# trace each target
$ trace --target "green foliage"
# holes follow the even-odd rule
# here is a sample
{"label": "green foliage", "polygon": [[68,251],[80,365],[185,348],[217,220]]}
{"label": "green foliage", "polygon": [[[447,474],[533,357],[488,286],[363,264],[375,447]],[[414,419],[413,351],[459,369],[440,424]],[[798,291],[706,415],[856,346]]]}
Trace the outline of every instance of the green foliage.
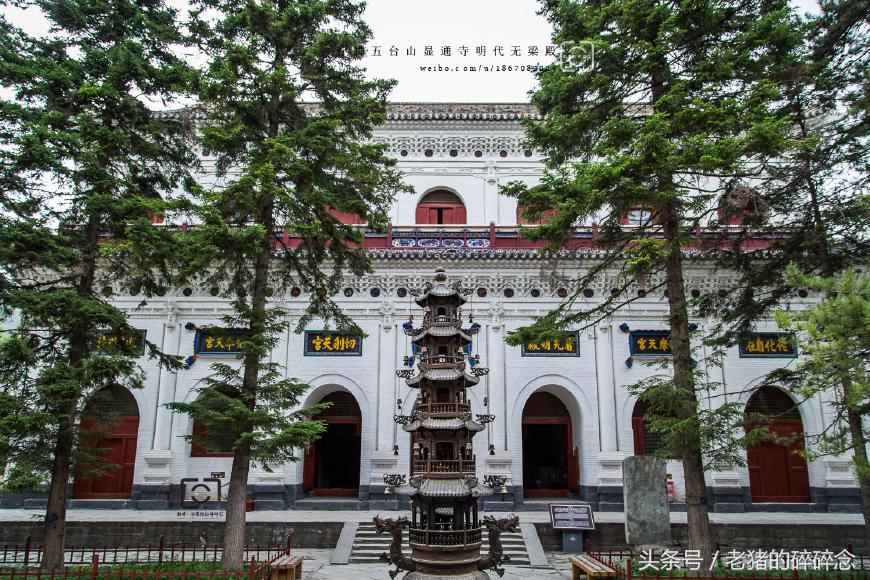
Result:
{"label": "green foliage", "polygon": [[[547,154],[547,168],[539,185],[532,187],[515,181],[503,188],[533,215],[555,209],[554,219],[540,226],[523,228],[523,235],[546,241],[548,250],[556,250],[568,241],[577,224],[598,223],[598,244],[608,252],[602,260],[591,263],[574,284],[574,294],[563,305],[531,326],[532,336],[568,325],[591,324],[634,300],[621,292],[638,282],[648,290],[661,279],[669,251],[693,242],[694,232],[710,212],[724,184],[752,173],[757,162],[781,154],[790,144],[786,119],[776,111],[777,89],[766,74],[784,51],[800,40],[793,29],[794,21],[785,2],[757,4],[708,2],[672,5],[651,0],[639,2],[576,2],[554,0],[542,2],[542,11],[555,26],[554,42],[584,42],[596,45],[594,64],[573,72],[554,64],[539,74],[540,88],[531,98],[544,117],[527,123],[528,145]],[[596,279],[607,275],[621,291],[594,308],[578,307],[573,301]],[[678,216],[679,229],[663,241],[663,211],[668,204]],[[639,207],[652,212],[646,223],[626,227],[623,217]],[[508,338],[515,345],[528,335],[524,331]]]}
{"label": "green foliage", "polygon": [[[793,311],[777,310],[776,321],[784,329],[798,333],[802,357],[793,368],[783,369],[772,374],[767,380],[788,384],[794,392],[805,398],[824,396],[835,412],[817,437],[817,444],[808,451],[815,456],[842,454],[866,443],[868,438],[866,429],[860,428],[860,442],[855,440],[856,433],[850,429],[850,414],[862,420],[870,411],[870,278],[849,268],[833,278],[802,275],[795,264],[787,272],[789,283],[823,293],[823,300],[805,310]],[[866,453],[857,453],[854,457],[856,471],[861,481],[870,481]]]}
{"label": "green foliage", "polygon": [[[596,47],[595,58],[575,69],[555,63],[538,74],[540,88],[531,97],[542,118],[526,122],[528,146],[544,153],[547,167],[537,186],[514,182],[502,189],[534,216],[553,209],[554,219],[536,228],[523,228],[523,235],[546,242],[545,250],[557,250],[571,241],[577,225],[597,223],[596,246],[604,255],[581,264],[570,296],[555,310],[536,320],[531,326],[507,337],[511,345],[563,328],[582,329],[597,324],[637,299],[626,291],[667,289],[672,373],[633,385],[636,393],[651,400],[651,428],[664,437],[664,454],[682,460],[685,477],[690,546],[709,560],[711,543],[704,476],[705,462],[714,466],[738,461],[736,432],[743,415],[733,404],[706,409],[701,400],[705,380],[693,363],[683,262],[685,248],[697,244],[696,232],[716,206],[724,186],[759,173],[760,167],[793,145],[786,116],[777,109],[778,87],[769,78],[777,62],[801,41],[786,0],[758,3],[730,1],[662,2],[658,0],[575,1],[542,0],[542,12],[554,26],[553,43],[585,43]],[[584,290],[604,277],[617,291],[591,307],[580,298]],[[636,223],[626,223],[633,214]]]}
{"label": "green foliage", "polygon": [[[340,222],[330,211],[356,213],[373,230],[385,230],[389,205],[396,193],[406,189],[383,144],[372,141],[373,128],[386,119],[386,98],[394,81],[367,80],[358,64],[371,32],[362,20],[363,5],[354,1],[202,0],[196,2],[191,24],[194,40],[209,60],[197,81],[199,103],[197,126],[203,148],[212,154],[216,180],[190,187],[196,227],[183,237],[180,279],[196,279],[231,300],[234,314],[225,318],[225,325],[249,329],[249,337],[242,342],[241,364],[214,364],[212,375],[202,381],[196,401],[169,405],[172,409],[186,413],[212,432],[235,433],[233,473],[245,473],[251,460],[266,466],[298,458],[296,453],[316,438],[326,426],[311,419],[322,407],[297,410],[308,385],[287,377],[287,368],[270,358],[281,334],[289,331],[289,316],[276,301],[291,287],[299,287],[310,297],[307,309],[295,324],[298,332],[314,317],[353,333],[361,331],[332,301],[346,275],[360,276],[372,270],[362,245],[364,229]],[[285,232],[300,244],[286,244]],[[224,553],[237,552],[238,544]]]}
{"label": "green foliage", "polygon": [[[0,389],[5,403],[0,414],[0,452],[14,467],[8,473],[7,486],[32,487],[40,480],[59,479],[64,487],[70,466],[95,470],[110,468],[97,459],[99,450],[82,444],[99,432],[80,429],[84,401],[107,386],[122,383],[133,388],[141,386],[142,374],[132,358],[98,352],[94,345],[102,332],[130,333],[125,312],[107,302],[108,289],[143,291],[147,296],[164,291],[170,275],[169,259],[174,254],[171,231],[153,226],[150,217],[163,213],[168,205],[163,199],[186,178],[191,157],[185,138],[185,119],[154,112],[153,103],[182,91],[191,77],[188,66],[172,52],[181,39],[172,11],[159,0],[103,2],[70,0],[34,0],[16,4],[47,19],[51,28],[47,37],[32,37],[0,19],[0,78],[6,97],[0,103],[3,125],[0,170],[0,308],[3,314],[16,313],[19,322],[10,339],[0,344]],[[179,367],[178,361],[164,356],[149,342],[148,354],[167,367]]]}
{"label": "green foliage", "polygon": [[[865,256],[870,248],[870,180],[870,107],[867,63],[870,59],[870,25],[866,18],[866,2],[850,0],[822,1],[822,11],[795,23],[795,30],[804,40],[780,59],[771,75],[780,89],[777,114],[788,119],[791,138],[796,144],[772,163],[764,163],[760,174],[748,182],[757,197],[753,203],[761,218],[753,221],[753,230],[734,235],[718,256],[719,267],[736,273],[741,277],[733,289],[722,295],[706,295],[699,305],[703,315],[719,318],[721,343],[728,344],[747,332],[760,317],[767,316],[794,292],[786,266],[794,263],[803,274],[830,276]],[[745,243],[747,236],[761,236],[772,240],[765,250]]]}

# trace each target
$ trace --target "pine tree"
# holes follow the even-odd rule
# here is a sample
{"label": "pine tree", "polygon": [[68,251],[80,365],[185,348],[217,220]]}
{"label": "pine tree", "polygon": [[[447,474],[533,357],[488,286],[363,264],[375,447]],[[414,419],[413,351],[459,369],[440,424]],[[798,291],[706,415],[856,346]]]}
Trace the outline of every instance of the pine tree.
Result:
{"label": "pine tree", "polygon": [[[190,160],[180,120],[154,112],[153,103],[184,88],[189,77],[188,67],[171,50],[180,39],[171,10],[158,0],[96,2],[73,0],[40,0],[20,3],[29,11],[40,12],[52,25],[46,38],[30,37],[3,19],[0,29],[0,80],[10,96],[2,102],[2,139],[0,171],[0,273],[0,302],[5,314],[17,313],[21,325],[0,345],[0,376],[5,406],[0,421],[0,440],[11,464],[9,486],[30,486],[50,479],[42,567],[53,569],[62,566],[68,483],[73,473],[111,469],[86,443],[99,434],[83,429],[82,413],[86,402],[101,389],[123,382],[132,387],[141,385],[141,374],[130,352],[97,349],[99,336],[132,332],[124,313],[107,302],[112,291],[161,292],[167,275],[171,235],[154,227],[151,218],[164,210],[162,199],[186,173]],[[170,367],[175,363],[149,344],[149,354]]]}
{"label": "pine tree", "polygon": [[[288,287],[298,286],[310,296],[309,306],[297,325],[297,331],[313,318],[335,321],[339,328],[356,329],[331,299],[345,274],[362,275],[371,268],[362,245],[362,229],[340,222],[331,211],[357,214],[371,229],[385,228],[388,204],[403,185],[382,145],[371,141],[373,126],[385,120],[386,98],[393,81],[367,80],[355,62],[363,56],[370,31],[362,20],[363,4],[347,0],[199,0],[193,30],[209,61],[200,83],[202,147],[213,155],[219,187],[196,188],[198,226],[188,235],[188,273],[201,276],[232,301],[235,315],[228,320],[249,332],[242,344],[241,367],[222,364],[194,404],[177,408],[205,422],[207,429],[233,425],[235,435],[224,538],[223,567],[234,572],[242,567],[246,489],[251,461],[265,464],[296,459],[294,450],[306,446],[323,427],[307,419],[312,411],[281,417],[293,407],[306,386],[285,377],[286,369],[268,359],[278,333],[288,325],[285,313],[269,295],[281,296]],[[300,242],[298,247],[285,245],[284,231]]]}
{"label": "pine tree", "polygon": [[[774,241],[762,252],[744,247],[741,235],[719,253],[717,266],[739,276],[737,283],[724,296],[708,295],[699,302],[700,313],[720,320],[717,331],[719,344],[731,344],[784,302],[792,299],[805,281],[816,287],[836,284],[843,269],[866,260],[870,246],[870,142],[870,100],[868,90],[868,62],[870,58],[870,24],[867,20],[867,1],[844,0],[821,3],[822,13],[808,17],[796,27],[803,40],[778,62],[773,76],[781,90],[780,112],[790,121],[790,135],[798,145],[765,167],[764,177],[753,182],[752,194],[763,219],[754,223],[751,235],[762,235]],[[840,382],[820,381],[838,411],[838,420],[844,421],[855,440],[848,448],[854,449],[857,476],[862,492],[868,550],[870,547],[870,485],[860,466],[868,460],[863,440],[863,416],[851,402],[861,387],[852,383],[849,373],[843,373]],[[799,380],[805,373],[793,377],[786,371],[774,371],[766,380],[774,385],[778,380],[794,387],[799,400],[810,390]],[[822,439],[822,453],[836,448]],[[826,299],[836,308],[837,297],[830,295]],[[798,364],[805,370],[809,363]]]}
{"label": "pine tree", "polygon": [[[560,327],[602,319],[634,300],[624,293],[632,284],[650,291],[664,289],[667,296],[672,378],[659,383],[652,399],[661,414],[672,416],[678,436],[672,438],[673,453],[681,459],[685,476],[689,542],[709,562],[711,543],[704,473],[705,429],[699,414],[699,386],[693,366],[690,342],[689,305],[684,280],[684,249],[695,244],[694,234],[704,221],[724,183],[753,171],[750,160],[774,156],[784,148],[784,122],[774,114],[775,88],[764,75],[779,52],[787,50],[795,41],[785,2],[662,2],[654,0],[573,2],[568,0],[542,1],[543,12],[554,26],[554,42],[563,46],[566,66],[551,65],[537,75],[541,86],[531,97],[543,118],[528,124],[528,143],[546,155],[546,169],[539,186],[509,185],[504,191],[518,197],[529,218],[553,211],[551,222],[522,232],[533,239],[546,239],[551,250],[568,241],[576,224],[598,219],[598,243],[607,254],[575,280],[573,295],[534,324],[508,337],[513,344],[554,332]],[[589,310],[575,300],[595,278],[607,274],[619,279],[619,293]],[[636,225],[625,226],[625,217],[635,211]]]}
{"label": "pine tree", "polygon": [[[796,290],[788,281],[787,267],[794,264],[803,274],[830,277],[870,251],[870,198],[867,191],[870,184],[870,100],[867,96],[867,63],[870,56],[870,25],[860,15],[867,2],[823,2],[824,13],[795,24],[802,40],[778,60],[772,76],[780,88],[779,114],[790,120],[790,137],[798,144],[769,164],[758,178],[737,185],[749,194],[755,210],[750,228],[742,232],[718,256],[718,267],[739,274],[740,281],[724,296],[708,295],[698,302],[702,313],[720,320],[720,342],[731,343]],[[761,252],[744,244],[746,236],[765,236],[773,241]]]}
{"label": "pine tree", "polygon": [[870,464],[867,453],[868,435],[863,422],[870,412],[870,310],[870,278],[849,269],[831,277],[809,276],[800,273],[796,264],[786,270],[790,284],[816,291],[823,297],[821,301],[802,311],[777,310],[775,318],[782,329],[796,333],[800,342],[801,358],[795,366],[776,370],[766,378],[771,384],[786,385],[804,400],[819,395],[826,395],[834,414],[825,416],[826,421],[816,438],[816,445],[809,449],[810,456],[841,455],[851,451],[854,468],[864,506],[865,522],[865,543],[870,547],[870,527],[866,520],[870,501]]}

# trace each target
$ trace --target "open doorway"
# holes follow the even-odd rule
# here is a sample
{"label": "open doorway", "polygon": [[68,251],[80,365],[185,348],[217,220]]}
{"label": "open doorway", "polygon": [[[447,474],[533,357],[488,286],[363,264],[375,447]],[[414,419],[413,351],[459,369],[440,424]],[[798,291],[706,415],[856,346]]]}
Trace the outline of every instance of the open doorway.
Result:
{"label": "open doorway", "polygon": [[320,403],[331,402],[332,406],[315,417],[327,423],[327,429],[319,439],[305,451],[303,470],[303,489],[317,496],[341,496],[356,497],[359,491],[361,448],[361,429],[362,421],[359,407],[353,396],[347,392],[337,391],[324,397]]}
{"label": "open doorway", "polygon": [[526,497],[566,497],[569,492],[579,491],[579,471],[576,449],[573,445],[573,429],[569,413],[562,402],[555,396],[549,393],[541,392],[531,395],[524,408],[522,422],[523,474],[523,492]]}

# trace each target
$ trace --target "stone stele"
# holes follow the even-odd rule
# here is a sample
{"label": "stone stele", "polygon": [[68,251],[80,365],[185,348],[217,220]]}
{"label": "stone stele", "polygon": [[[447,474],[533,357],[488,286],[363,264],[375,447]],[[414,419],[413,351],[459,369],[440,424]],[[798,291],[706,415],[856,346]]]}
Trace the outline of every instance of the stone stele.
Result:
{"label": "stone stele", "polygon": [[666,485],[666,465],[664,459],[646,456],[631,456],[623,461],[625,526],[626,542],[633,546],[662,546],[669,545],[671,541],[670,519]]}

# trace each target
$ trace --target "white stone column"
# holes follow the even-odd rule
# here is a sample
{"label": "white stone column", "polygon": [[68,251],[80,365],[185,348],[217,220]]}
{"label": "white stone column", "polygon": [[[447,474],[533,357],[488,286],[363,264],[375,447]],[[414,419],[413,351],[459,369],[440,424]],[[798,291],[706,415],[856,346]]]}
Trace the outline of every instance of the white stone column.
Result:
{"label": "white stone column", "polygon": [[375,449],[376,453],[392,453],[393,439],[393,417],[396,411],[396,372],[398,364],[396,360],[396,336],[397,330],[393,320],[393,304],[385,301],[381,306],[380,310],[383,315],[383,321],[378,328],[378,362],[376,403],[377,407],[376,414],[377,419]]}
{"label": "white stone column", "polygon": [[495,415],[495,420],[489,426],[492,431],[492,442],[497,453],[507,450],[507,427],[509,419],[506,401],[505,362],[505,330],[501,319],[503,310],[499,302],[495,302],[490,308],[490,322],[486,325],[487,333],[487,352],[489,360],[481,361],[482,366],[489,367],[489,372],[486,379],[488,385],[489,413]]}
{"label": "white stone column", "polygon": [[596,327],[595,336],[596,377],[599,413],[600,447],[601,452],[616,452],[618,448],[618,428],[615,395],[614,372],[612,364],[612,329],[610,324],[603,324]]}
{"label": "white stone column", "polygon": [[618,495],[614,496],[614,492],[622,486],[622,462],[626,454],[619,450],[619,420],[616,403],[616,387],[614,379],[613,356],[613,326],[609,324],[602,324],[595,328],[595,347],[596,379],[599,417],[600,449],[598,457],[598,469],[599,501],[605,504],[613,503],[613,507],[618,507],[619,503]]}
{"label": "white stone column", "polygon": [[[140,484],[138,504],[140,508],[160,508],[165,509],[169,507],[170,464],[172,459],[171,446],[172,420],[174,414],[164,405],[174,401],[178,374],[161,368],[157,387],[155,417],[151,448],[142,454],[146,465],[140,480],[137,475],[136,479]],[[160,346],[162,352],[168,355],[177,355],[180,347],[181,328],[177,321],[177,308],[175,302],[169,302],[167,306],[168,312],[163,327],[163,334]]]}
{"label": "white stone column", "polygon": [[495,161],[488,161],[486,173],[484,177],[483,193],[484,207],[484,224],[496,223],[500,223],[499,216],[498,174],[497,174]]}
{"label": "white stone column", "polygon": [[[399,363],[396,359],[397,328],[393,320],[393,304],[385,301],[380,308],[384,321],[378,326],[378,354],[376,406],[375,421],[376,419],[375,448],[371,456],[369,470],[369,492],[376,494],[383,492],[383,474],[396,471],[399,457],[393,452],[395,423],[393,417],[396,412],[396,371]],[[403,409],[402,413],[408,413]]]}
{"label": "white stone column", "polygon": [[[172,411],[166,408],[166,404],[174,401],[178,373],[168,371],[164,369],[160,374],[157,397],[156,421],[152,449],[158,450],[169,450],[171,446],[171,421]],[[174,321],[164,322],[164,334],[161,349],[167,355],[177,355],[180,347],[181,326]]]}

